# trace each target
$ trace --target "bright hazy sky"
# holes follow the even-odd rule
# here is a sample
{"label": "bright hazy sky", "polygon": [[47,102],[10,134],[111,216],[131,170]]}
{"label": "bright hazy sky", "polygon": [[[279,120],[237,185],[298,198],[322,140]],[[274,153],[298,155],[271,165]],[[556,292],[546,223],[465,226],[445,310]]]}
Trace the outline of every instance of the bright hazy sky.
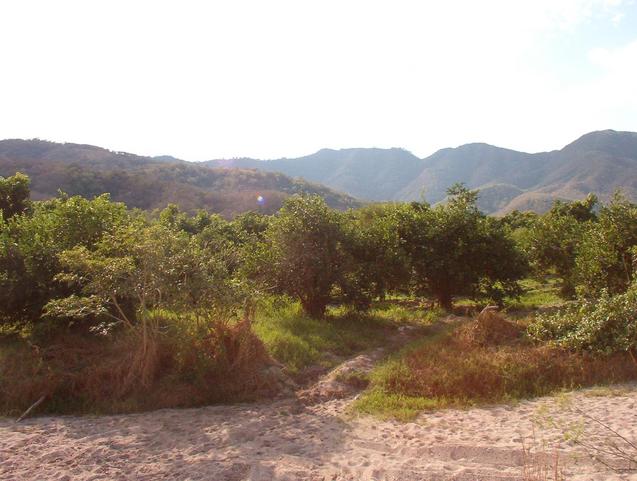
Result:
{"label": "bright hazy sky", "polygon": [[324,147],[403,147],[424,158],[439,148],[480,141],[524,151],[554,150],[587,132],[606,128],[637,131],[637,5],[634,0],[420,1],[326,0],[128,1],[4,0],[0,1],[0,138],[33,138],[84,143],[146,155],[168,154],[189,160],[244,156],[263,158],[303,156]]}

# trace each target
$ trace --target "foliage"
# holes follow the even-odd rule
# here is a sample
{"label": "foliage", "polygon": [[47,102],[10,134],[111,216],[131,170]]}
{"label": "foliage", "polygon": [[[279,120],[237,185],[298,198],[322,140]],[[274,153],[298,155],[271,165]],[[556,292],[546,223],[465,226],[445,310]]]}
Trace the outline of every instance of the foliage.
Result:
{"label": "foliage", "polygon": [[521,236],[523,248],[535,272],[539,274],[546,274],[553,271],[562,279],[561,294],[565,297],[572,297],[575,293],[575,273],[577,249],[582,238],[588,226],[596,217],[593,211],[598,199],[590,194],[584,201],[570,202],[556,201],[550,211],[537,219],[531,226],[526,228]]}
{"label": "foliage", "polygon": [[635,248],[637,244],[637,205],[629,202],[618,192],[609,204],[601,208],[597,222],[592,224],[585,233],[578,247],[576,260],[577,274],[580,287],[580,294],[590,297],[595,297],[603,288],[612,294],[621,293],[625,291],[633,280],[636,255]]}
{"label": "foliage", "polygon": [[29,196],[30,192],[29,188],[30,180],[26,175],[18,172],[13,176],[5,178],[0,176],[0,216],[6,220],[16,215],[24,212],[29,208],[30,204]]}
{"label": "foliage", "polygon": [[107,233],[130,221],[124,205],[111,202],[107,194],[91,200],[63,195],[56,199],[34,204],[33,213],[25,213],[14,216],[4,224],[0,236],[0,318],[10,319],[21,322],[38,320],[42,312],[42,308],[51,298],[71,295],[74,291],[53,281],[54,277],[62,269],[57,256],[65,250],[80,246],[88,250],[93,249],[97,242]]}
{"label": "foliage", "polygon": [[603,353],[610,353],[624,351],[634,351],[637,347],[637,284],[633,284],[627,292],[613,296],[606,290],[601,291],[599,298],[595,299],[584,299],[579,302],[568,306],[555,314],[539,316],[536,321],[529,326],[528,331],[531,337],[539,341],[552,341],[562,347],[575,350],[586,350]]}
{"label": "foliage", "polygon": [[385,297],[388,292],[406,290],[408,286],[409,270],[406,256],[400,245],[400,241],[392,220],[398,206],[391,204],[370,206],[347,213],[344,224],[345,238],[344,249],[346,253],[347,265],[343,276],[339,283],[343,301],[360,310],[365,310],[370,307],[372,300]]}
{"label": "foliage", "polygon": [[[81,245],[61,253],[59,259],[66,272],[57,275],[56,280],[79,287],[83,297],[70,297],[53,300],[44,308],[47,316],[64,314],[63,306],[67,307],[67,317],[71,317],[77,309],[72,300],[86,306],[87,299],[101,299],[95,314],[103,314],[108,308],[109,318],[132,327],[135,320],[147,318],[151,309],[168,309],[177,312],[209,313],[212,309],[227,310],[237,304],[237,294],[222,260],[202,248],[196,239],[158,224],[147,227],[134,222],[99,240],[92,251]],[[131,306],[135,314],[132,318],[124,306]]]}
{"label": "foliage", "polygon": [[403,247],[407,254],[413,276],[412,281],[417,292],[435,295],[441,307],[450,308],[453,295],[466,295],[491,299],[501,303],[506,295],[515,295],[520,291],[517,282],[525,272],[525,262],[500,222],[482,215],[476,207],[477,193],[458,184],[449,190],[449,203],[432,208],[425,204],[414,203],[408,208],[404,208],[397,212],[396,227]]}
{"label": "foliage", "polygon": [[328,304],[332,298],[332,290],[343,274],[345,266],[345,255],[343,245],[345,241],[342,216],[328,207],[323,199],[317,196],[293,196],[285,202],[281,210],[268,227],[264,241],[256,252],[254,275],[270,290],[299,299],[306,313],[315,317],[322,317]]}

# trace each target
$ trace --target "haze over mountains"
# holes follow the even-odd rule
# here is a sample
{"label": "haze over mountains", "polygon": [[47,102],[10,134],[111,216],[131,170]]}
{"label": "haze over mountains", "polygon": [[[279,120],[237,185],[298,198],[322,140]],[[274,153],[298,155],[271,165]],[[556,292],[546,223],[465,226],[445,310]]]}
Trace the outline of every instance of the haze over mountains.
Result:
{"label": "haze over mountains", "polygon": [[[257,208],[269,213],[274,212],[289,194],[304,192],[321,194],[331,206],[342,209],[361,205],[361,201],[404,201],[425,199],[432,204],[444,200],[447,188],[456,182],[464,182],[472,189],[480,189],[479,206],[485,213],[502,214],[515,209],[545,211],[556,198],[577,199],[593,192],[605,200],[619,187],[632,199],[637,199],[637,133],[606,130],[586,134],[560,150],[530,154],[479,143],[442,149],[422,160],[404,149],[353,148],[337,150],[323,149],[314,154],[294,159],[260,160],[245,158],[199,162],[186,162],[171,156],[147,157],[108,150],[94,146],[33,140],[0,140],[0,175],[7,176],[19,171],[31,175],[33,197],[37,199],[52,197],[60,189],[72,195],[94,196],[108,191],[114,199],[142,209],[164,208],[170,201],[189,211],[202,208],[228,216]],[[257,207],[255,200],[258,195],[266,197],[266,206]]]}
{"label": "haze over mountains", "polygon": [[314,154],[300,158],[263,161],[252,159],[212,160],[206,165],[274,171],[320,183],[364,200],[378,201],[389,200],[426,200],[434,204],[445,198],[447,188],[455,182],[464,182],[471,188],[481,190],[479,204],[482,210],[488,213],[502,214],[515,209],[545,211],[556,198],[579,199],[593,191],[605,200],[619,187],[631,198],[637,198],[637,133],[606,130],[586,134],[560,150],[531,154],[480,143],[467,144],[456,148],[445,148],[424,159],[420,159],[404,149],[348,149],[336,150],[324,149]]}

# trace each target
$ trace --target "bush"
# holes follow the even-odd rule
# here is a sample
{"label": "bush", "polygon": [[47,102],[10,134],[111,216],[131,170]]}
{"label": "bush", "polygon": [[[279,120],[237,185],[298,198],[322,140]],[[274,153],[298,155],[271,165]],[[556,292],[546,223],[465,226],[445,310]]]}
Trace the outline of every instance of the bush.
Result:
{"label": "bush", "polygon": [[584,299],[563,309],[555,314],[540,316],[528,328],[529,336],[539,341],[551,341],[556,345],[564,348],[576,350],[586,350],[606,354],[623,351],[633,351],[637,346],[637,284],[633,283],[630,289],[623,294],[612,296],[606,290],[602,290],[598,299]]}
{"label": "bush", "polygon": [[463,185],[456,185],[448,190],[448,203],[431,207],[427,204],[413,203],[395,213],[395,229],[400,239],[400,244],[408,260],[413,288],[419,294],[431,295],[436,298],[440,306],[446,309],[451,307],[454,296],[469,296],[475,299],[479,298],[501,303],[506,296],[516,296],[521,293],[517,282],[526,272],[526,262],[501,222],[483,215],[477,208],[477,192],[468,190]]}
{"label": "bush", "polygon": [[286,200],[280,212],[269,225],[265,234],[265,242],[255,249],[248,269],[252,278],[257,279],[269,291],[296,297],[301,303],[305,312],[313,317],[322,317],[328,304],[332,298],[332,290],[343,274],[345,257],[343,249],[344,235],[341,213],[329,208],[323,199],[318,196],[293,196]]}

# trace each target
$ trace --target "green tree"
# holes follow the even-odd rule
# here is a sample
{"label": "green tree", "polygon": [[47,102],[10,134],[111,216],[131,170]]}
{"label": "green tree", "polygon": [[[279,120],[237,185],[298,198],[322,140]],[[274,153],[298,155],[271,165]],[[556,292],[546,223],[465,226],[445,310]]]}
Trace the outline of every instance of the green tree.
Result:
{"label": "green tree", "polygon": [[596,218],[594,210],[598,200],[595,196],[590,195],[584,201],[574,202],[556,201],[550,211],[539,217],[530,227],[526,228],[520,237],[523,248],[535,272],[540,275],[554,272],[561,280],[561,296],[568,298],[574,296],[576,283],[575,272],[577,249],[586,231]]}
{"label": "green tree", "polygon": [[32,213],[17,214],[3,224],[0,239],[0,317],[11,322],[38,321],[42,312],[42,308],[51,298],[71,294],[68,288],[53,281],[55,275],[62,270],[57,256],[65,250],[78,246],[83,246],[90,250],[108,232],[130,221],[124,204],[112,203],[107,194],[90,200],[79,197],[68,197],[63,195],[59,198],[34,204]]}
{"label": "green tree", "polygon": [[29,199],[30,195],[30,179],[25,175],[18,172],[13,176],[5,178],[0,176],[0,213],[6,221],[15,215],[25,212],[29,207],[30,203]]}
{"label": "green tree", "polygon": [[598,221],[592,224],[583,235],[578,247],[575,261],[577,278],[581,293],[588,297],[596,297],[603,288],[611,295],[625,292],[634,279],[635,246],[637,246],[637,205],[628,201],[619,191],[608,205],[602,207],[599,213]]}
{"label": "green tree", "polygon": [[282,293],[299,299],[305,312],[312,316],[322,317],[328,304],[332,299],[332,289],[342,277],[345,266],[345,256],[343,245],[345,240],[342,215],[327,206],[324,200],[318,196],[300,196],[296,195],[287,199],[279,213],[273,218],[265,233],[265,241],[255,248],[251,265],[252,274],[268,289],[274,292]]}
{"label": "green tree", "polygon": [[[173,312],[196,313],[209,313],[211,309],[224,310],[234,306],[237,291],[221,259],[205,251],[196,239],[183,232],[177,232],[159,224],[145,226],[138,222],[126,226],[102,238],[91,250],[81,245],[63,252],[59,256],[64,272],[56,276],[56,280],[78,288],[71,296],[53,300],[47,304],[46,310],[48,317],[67,318],[88,318],[104,316],[132,327],[138,322],[149,322],[151,310],[165,308]],[[129,313],[127,306],[133,306],[134,316]]]}
{"label": "green tree", "polygon": [[462,185],[456,185],[448,190],[449,202],[433,208],[426,204],[413,203],[410,208],[399,213],[396,227],[401,239],[402,245],[408,255],[412,273],[412,283],[417,292],[434,296],[442,307],[449,308],[455,295],[466,295],[476,298],[486,297],[501,302],[506,295],[516,294],[520,289],[516,281],[524,275],[526,268],[524,259],[500,222],[483,215],[476,206],[477,192],[468,190]]}
{"label": "green tree", "polygon": [[401,248],[400,239],[395,228],[394,218],[397,211],[402,208],[400,204],[376,204],[347,212],[344,225],[345,241],[343,245],[346,256],[346,267],[339,285],[345,302],[359,309],[367,309],[374,298],[383,298],[388,291],[407,290],[409,285],[409,267],[405,253]]}

